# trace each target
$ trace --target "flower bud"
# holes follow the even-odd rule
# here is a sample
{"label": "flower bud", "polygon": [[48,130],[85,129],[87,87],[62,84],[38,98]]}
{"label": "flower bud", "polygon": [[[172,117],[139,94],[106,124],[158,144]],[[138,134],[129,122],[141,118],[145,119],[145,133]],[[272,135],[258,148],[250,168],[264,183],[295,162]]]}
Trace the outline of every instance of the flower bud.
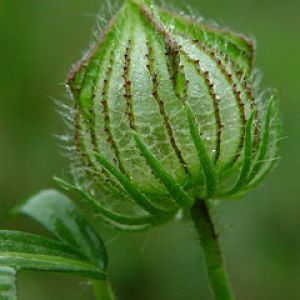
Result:
{"label": "flower bud", "polygon": [[254,46],[252,41],[241,35],[199,22],[191,18],[165,10],[138,0],[128,0],[102,33],[93,47],[72,70],[67,83],[74,99],[74,144],[82,165],[81,170],[84,178],[90,180],[89,188],[77,188],[94,206],[107,222],[123,228],[139,229],[170,219],[181,209],[189,209],[196,199],[227,199],[241,195],[259,182],[272,167],[277,154],[278,126],[277,105],[273,93],[258,93],[253,70]]}

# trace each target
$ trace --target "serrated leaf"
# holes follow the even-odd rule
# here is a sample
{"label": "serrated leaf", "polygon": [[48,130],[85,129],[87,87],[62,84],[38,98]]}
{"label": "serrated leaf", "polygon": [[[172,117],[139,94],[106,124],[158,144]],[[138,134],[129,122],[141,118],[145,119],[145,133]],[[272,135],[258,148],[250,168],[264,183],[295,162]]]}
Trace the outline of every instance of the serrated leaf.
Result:
{"label": "serrated leaf", "polygon": [[14,268],[17,270],[34,270],[58,272],[73,274],[98,279],[104,279],[106,276],[104,272],[99,268],[95,266],[84,257],[63,244],[36,235],[15,231],[0,231],[0,265],[6,265]]}
{"label": "serrated leaf", "polygon": [[12,268],[7,266],[1,266],[0,264],[0,300],[16,300],[17,298],[17,294],[15,282],[16,271]]}
{"label": "serrated leaf", "polygon": [[106,270],[107,262],[107,255],[102,241],[99,236],[89,224],[76,205],[65,195],[55,190],[45,190],[40,192],[28,200],[25,204],[18,208],[18,211],[34,219],[45,227],[66,245],[80,253],[92,262],[96,264],[104,271]]}

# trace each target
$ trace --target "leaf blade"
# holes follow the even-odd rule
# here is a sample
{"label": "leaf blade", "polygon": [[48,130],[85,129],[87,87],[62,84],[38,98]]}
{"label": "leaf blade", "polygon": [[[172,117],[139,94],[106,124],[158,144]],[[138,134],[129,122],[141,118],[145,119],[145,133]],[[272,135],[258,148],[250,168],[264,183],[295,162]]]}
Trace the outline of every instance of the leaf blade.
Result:
{"label": "leaf blade", "polygon": [[6,265],[14,268],[17,270],[35,270],[57,272],[67,273],[92,278],[103,279],[107,276],[99,267],[95,266],[85,258],[68,247],[58,242],[54,241],[32,234],[15,231],[4,231],[0,231],[0,265]]}
{"label": "leaf blade", "polygon": [[18,208],[19,212],[28,216],[40,223],[65,244],[76,251],[80,251],[83,255],[93,262],[100,266],[102,270],[106,270],[107,262],[107,257],[105,248],[101,239],[88,223],[75,204],[67,197],[63,194],[55,190],[44,190],[29,199],[25,204]]}

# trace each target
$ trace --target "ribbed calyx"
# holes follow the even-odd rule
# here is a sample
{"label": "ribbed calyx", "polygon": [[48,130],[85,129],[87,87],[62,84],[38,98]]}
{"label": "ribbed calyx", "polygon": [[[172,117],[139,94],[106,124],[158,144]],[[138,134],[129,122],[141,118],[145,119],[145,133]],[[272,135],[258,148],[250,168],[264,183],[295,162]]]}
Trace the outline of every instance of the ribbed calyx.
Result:
{"label": "ribbed calyx", "polygon": [[180,208],[188,209],[193,205],[194,199],[223,199],[239,196],[260,181],[271,168],[277,155],[278,121],[277,104],[272,93],[258,93],[253,77],[252,65],[254,56],[254,46],[250,40],[238,34],[198,22],[190,18],[164,10],[137,0],[127,1],[107,27],[93,47],[73,69],[67,83],[75,100],[74,127],[74,141],[82,166],[82,176],[91,183],[87,189],[76,187],[108,222],[123,228],[140,229],[173,217]]}

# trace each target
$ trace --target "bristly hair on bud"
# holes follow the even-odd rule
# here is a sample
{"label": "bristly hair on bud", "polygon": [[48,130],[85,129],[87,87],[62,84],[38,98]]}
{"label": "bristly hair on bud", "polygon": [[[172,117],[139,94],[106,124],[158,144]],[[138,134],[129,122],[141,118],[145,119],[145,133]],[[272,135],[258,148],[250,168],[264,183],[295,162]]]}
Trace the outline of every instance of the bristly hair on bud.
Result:
{"label": "bristly hair on bud", "polygon": [[127,0],[102,32],[96,42],[79,63],[74,66],[67,80],[67,85],[74,101],[72,113],[73,123],[73,145],[80,164],[77,174],[77,183],[73,185],[59,180],[66,188],[78,191],[108,223],[122,229],[140,230],[164,222],[173,217],[181,210],[189,210],[197,199],[228,199],[240,196],[261,181],[273,166],[277,156],[279,133],[279,120],[276,93],[260,93],[255,83],[253,65],[255,47],[253,42],[242,35],[200,22],[191,17],[159,8],[145,0]]}

